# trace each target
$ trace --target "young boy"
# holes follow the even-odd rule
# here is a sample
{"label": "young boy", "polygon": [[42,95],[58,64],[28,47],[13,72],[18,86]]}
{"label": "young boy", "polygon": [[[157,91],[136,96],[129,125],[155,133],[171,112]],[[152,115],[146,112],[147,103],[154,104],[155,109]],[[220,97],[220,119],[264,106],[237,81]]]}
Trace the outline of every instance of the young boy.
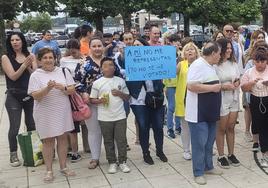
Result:
{"label": "young boy", "polygon": [[98,104],[98,118],[101,129],[103,135],[105,148],[106,152],[106,157],[110,166],[109,165],[108,173],[116,173],[117,169],[117,159],[116,157],[114,139],[116,143],[118,150],[118,156],[119,166],[121,170],[125,173],[131,172],[129,168],[126,163],[127,158],[127,154],[126,127],[127,124],[126,119],[126,113],[124,109],[124,100],[129,100],[129,92],[123,79],[114,75],[115,68],[115,64],[111,58],[106,57],[101,60],[101,68],[104,76],[94,82],[92,88],[90,96],[92,104]]}

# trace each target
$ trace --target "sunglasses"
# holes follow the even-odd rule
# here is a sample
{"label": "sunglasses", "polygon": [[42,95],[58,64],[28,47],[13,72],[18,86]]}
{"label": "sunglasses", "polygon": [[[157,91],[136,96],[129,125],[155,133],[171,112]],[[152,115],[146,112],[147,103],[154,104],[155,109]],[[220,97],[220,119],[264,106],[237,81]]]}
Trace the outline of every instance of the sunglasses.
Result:
{"label": "sunglasses", "polygon": [[235,31],[231,30],[224,30],[228,33],[233,33]]}

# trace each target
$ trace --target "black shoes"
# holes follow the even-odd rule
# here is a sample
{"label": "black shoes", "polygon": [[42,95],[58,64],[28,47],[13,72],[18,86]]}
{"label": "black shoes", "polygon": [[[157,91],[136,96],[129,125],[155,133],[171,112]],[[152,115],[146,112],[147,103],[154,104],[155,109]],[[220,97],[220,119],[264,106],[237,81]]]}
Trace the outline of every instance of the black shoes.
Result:
{"label": "black shoes", "polygon": [[158,158],[159,156],[159,158],[162,162],[166,162],[169,160],[167,158],[163,152],[157,152],[156,154]]}
{"label": "black shoes", "polygon": [[146,153],[143,155],[144,161],[146,164],[153,165],[154,163],[154,162],[151,156],[150,155],[149,151],[148,153]]}

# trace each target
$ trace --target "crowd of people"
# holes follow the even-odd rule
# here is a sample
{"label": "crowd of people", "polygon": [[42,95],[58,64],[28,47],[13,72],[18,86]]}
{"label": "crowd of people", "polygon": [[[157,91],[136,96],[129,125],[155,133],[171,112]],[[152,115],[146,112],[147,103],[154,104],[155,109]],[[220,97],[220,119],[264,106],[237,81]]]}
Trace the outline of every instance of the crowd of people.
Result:
{"label": "crowd of people", "polygon": [[[22,165],[17,154],[18,149],[16,137],[19,132],[22,109],[25,114],[25,123],[28,131],[37,130],[43,145],[43,155],[46,167],[44,182],[52,182],[54,178],[52,164],[56,149],[59,162],[61,174],[65,176],[76,176],[75,172],[67,167],[66,162],[68,158],[74,163],[82,159],[78,151],[78,135],[81,125],[84,145],[88,144],[89,148],[83,148],[87,153],[90,148],[89,169],[96,169],[100,163],[101,147],[103,138],[107,159],[109,164],[108,173],[116,173],[118,167],[122,172],[127,173],[131,171],[127,163],[127,152],[129,148],[126,132],[127,128],[127,119],[131,109],[135,117],[136,135],[135,144],[140,145],[144,162],[149,165],[153,165],[154,161],[150,154],[150,129],[152,127],[156,150],[156,156],[163,162],[169,161],[164,152],[164,123],[167,118],[167,135],[170,139],[174,139],[180,135],[183,149],[182,157],[186,160],[192,160],[193,173],[195,182],[202,185],[207,183],[204,174],[221,175],[222,171],[213,166],[213,148],[215,141],[218,153],[217,163],[220,168],[228,169],[232,166],[236,167],[240,165],[239,157],[235,153],[235,125],[239,123],[237,119],[241,100],[244,108],[245,126],[245,140],[253,143],[252,151],[256,152],[260,150],[262,154],[261,165],[268,168],[268,110],[268,46],[266,42],[267,34],[262,30],[254,31],[251,35],[249,46],[239,27],[236,31],[231,24],[226,24],[221,31],[215,32],[211,40],[204,43],[202,49],[198,48],[191,38],[176,34],[169,34],[162,37],[160,30],[157,25],[145,25],[144,30],[144,36],[140,35],[134,27],[130,32],[118,33],[108,33],[94,32],[90,25],[82,25],[76,29],[73,38],[68,41],[65,54],[61,54],[56,42],[51,39],[50,31],[44,31],[44,38],[32,47],[32,54],[28,51],[24,35],[18,32],[11,33],[7,39],[7,54],[2,56],[2,66],[5,73],[7,90],[6,107],[8,114],[10,125],[8,136],[10,151],[10,165],[14,167]],[[176,47],[177,78],[158,80],[126,81],[124,49],[127,46],[159,46],[170,45]],[[91,117],[81,122],[73,121],[72,112],[69,96],[78,91],[84,102],[88,104],[92,112]],[[149,101],[153,96],[156,101],[153,107]],[[225,139],[228,151],[224,151]]]}

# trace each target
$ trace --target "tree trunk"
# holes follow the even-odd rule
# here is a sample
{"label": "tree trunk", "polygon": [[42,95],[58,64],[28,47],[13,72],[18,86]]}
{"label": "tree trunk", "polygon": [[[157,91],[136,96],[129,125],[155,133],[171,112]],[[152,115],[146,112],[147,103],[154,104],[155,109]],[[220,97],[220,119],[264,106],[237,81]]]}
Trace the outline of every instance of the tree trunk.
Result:
{"label": "tree trunk", "polygon": [[[3,18],[3,14],[4,13],[0,12],[0,65],[1,63],[1,56],[6,52],[5,37],[6,39],[5,32],[5,23]],[[1,66],[0,71],[2,74],[2,68]]]}
{"label": "tree trunk", "polygon": [[190,36],[190,19],[188,15],[186,14],[182,15],[184,16],[184,36],[186,37]]}
{"label": "tree trunk", "polygon": [[97,17],[96,15],[95,22],[96,26],[96,30],[103,32],[103,17],[99,15]]}
{"label": "tree trunk", "polygon": [[121,15],[123,19],[124,27],[124,31],[127,32],[125,31],[130,31],[131,29],[131,24],[132,26],[131,21],[131,13],[124,13],[126,14],[121,14]]}
{"label": "tree trunk", "polygon": [[263,22],[263,27],[266,32],[268,32],[268,9],[264,9],[262,10]]}

